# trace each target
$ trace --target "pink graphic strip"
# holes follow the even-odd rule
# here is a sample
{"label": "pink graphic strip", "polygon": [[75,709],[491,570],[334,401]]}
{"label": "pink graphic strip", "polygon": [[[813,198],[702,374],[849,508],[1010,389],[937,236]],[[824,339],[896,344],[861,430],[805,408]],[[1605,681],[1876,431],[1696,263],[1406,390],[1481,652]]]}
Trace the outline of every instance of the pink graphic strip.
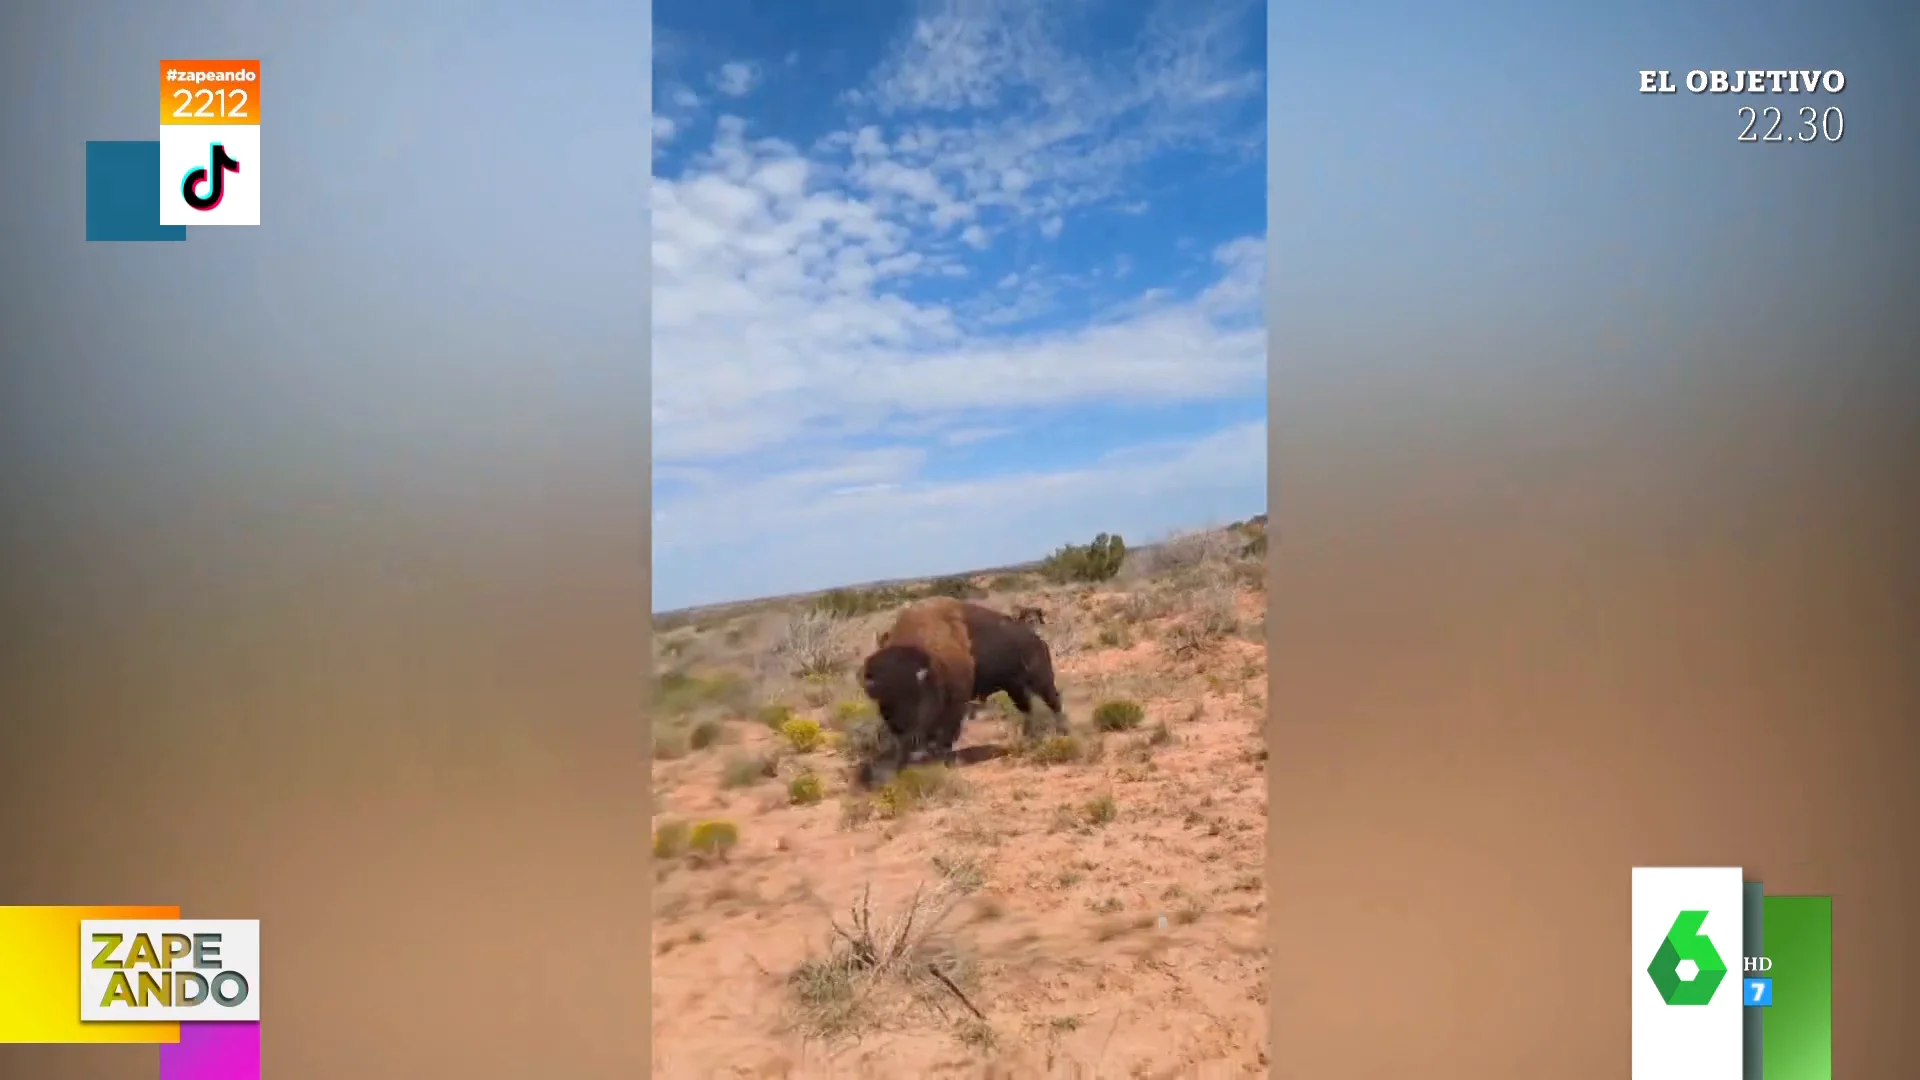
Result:
{"label": "pink graphic strip", "polygon": [[181,1022],[179,1043],[160,1045],[160,1080],[260,1080],[260,1026],[258,1022]]}

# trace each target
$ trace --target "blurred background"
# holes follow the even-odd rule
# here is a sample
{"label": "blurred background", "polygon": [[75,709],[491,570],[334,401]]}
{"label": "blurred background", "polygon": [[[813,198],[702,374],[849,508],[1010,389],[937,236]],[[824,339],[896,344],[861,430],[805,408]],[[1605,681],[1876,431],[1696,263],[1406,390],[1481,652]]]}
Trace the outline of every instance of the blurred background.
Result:
{"label": "blurred background", "polygon": [[[7,265],[0,406],[0,808],[12,828],[0,864],[0,901],[177,903],[191,916],[260,918],[273,982],[264,1065],[275,1076],[630,1076],[644,1072],[645,964],[641,695],[646,632],[648,4],[569,2],[523,11],[446,3],[149,5],[91,1],[10,5],[4,17],[5,139],[15,195],[0,212]],[[262,61],[262,226],[197,231],[180,244],[84,244],[82,166],[86,139],[154,139],[158,61],[178,56]],[[4,1047],[0,1073],[39,1076],[152,1076],[151,1049]]]}
{"label": "blurred background", "polygon": [[[1272,801],[1276,1076],[1623,1076],[1629,1071],[1628,900],[1632,865],[1739,865],[1770,892],[1834,894],[1834,1075],[1892,1074],[1910,1039],[1914,845],[1920,733],[1920,335],[1912,309],[1920,151],[1905,73],[1920,24],[1909,9],[1869,3],[1531,5],[1483,1],[1272,7],[1269,297],[1274,548]],[[1839,97],[1638,94],[1639,69],[1839,68],[1847,85]],[[1740,104],[1783,107],[1792,132],[1802,104],[1844,110],[1840,143],[1741,143]]]}

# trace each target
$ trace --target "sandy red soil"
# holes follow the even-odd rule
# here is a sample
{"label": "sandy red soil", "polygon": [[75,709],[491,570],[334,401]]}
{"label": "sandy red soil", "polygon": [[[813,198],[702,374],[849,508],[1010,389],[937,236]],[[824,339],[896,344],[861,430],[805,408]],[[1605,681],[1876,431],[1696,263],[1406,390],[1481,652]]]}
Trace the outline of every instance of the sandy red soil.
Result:
{"label": "sandy red soil", "polygon": [[[739,840],[722,855],[657,858],[652,918],[654,1075],[665,1077],[996,1076],[1202,1077],[1265,1074],[1267,1022],[1263,860],[1266,846],[1264,589],[1254,559],[1163,576],[986,599],[1002,606],[1041,603],[1079,755],[1061,764],[1037,761],[1013,716],[988,705],[971,721],[943,790],[895,813],[853,784],[845,740],[803,754],[752,713],[744,698],[781,700],[830,729],[859,709],[859,692],[845,673],[794,682],[767,660],[766,634],[781,612],[750,612],[657,635],[661,670],[755,673],[751,693],[705,710],[704,748],[688,751],[680,742],[703,709],[656,720],[656,737],[670,740],[653,765],[655,825],[731,822]],[[858,907],[881,943],[911,910],[904,955],[882,972],[856,965],[833,927],[851,928]],[[1096,704],[1121,697],[1143,706],[1144,722],[1128,730],[1101,732],[1090,722]],[[853,658],[889,616],[881,611],[837,630]],[[795,805],[788,787],[802,773],[819,778],[821,801]]]}

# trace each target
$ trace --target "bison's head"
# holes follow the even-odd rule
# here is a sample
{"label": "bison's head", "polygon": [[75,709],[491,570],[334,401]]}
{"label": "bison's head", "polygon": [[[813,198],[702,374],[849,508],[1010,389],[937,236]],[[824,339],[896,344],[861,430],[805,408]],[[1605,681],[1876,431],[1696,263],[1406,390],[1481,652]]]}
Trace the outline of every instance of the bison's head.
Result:
{"label": "bison's head", "polygon": [[932,681],[932,659],[923,649],[905,645],[882,646],[869,656],[862,667],[861,682],[866,693],[875,703],[888,728],[897,735],[907,735],[927,729],[937,697]]}
{"label": "bison's head", "polygon": [[1016,613],[1017,621],[1030,626],[1041,626],[1045,624],[1045,614],[1041,608],[1028,606],[1019,608]]}

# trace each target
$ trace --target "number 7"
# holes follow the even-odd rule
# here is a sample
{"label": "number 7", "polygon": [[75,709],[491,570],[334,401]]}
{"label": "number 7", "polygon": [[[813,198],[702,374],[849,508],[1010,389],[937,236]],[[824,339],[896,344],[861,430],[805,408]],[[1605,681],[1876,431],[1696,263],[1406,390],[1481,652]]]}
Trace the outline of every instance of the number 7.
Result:
{"label": "number 7", "polygon": [[1763,983],[1755,982],[1752,987],[1754,1000],[1757,1002],[1763,997],[1765,987]]}

